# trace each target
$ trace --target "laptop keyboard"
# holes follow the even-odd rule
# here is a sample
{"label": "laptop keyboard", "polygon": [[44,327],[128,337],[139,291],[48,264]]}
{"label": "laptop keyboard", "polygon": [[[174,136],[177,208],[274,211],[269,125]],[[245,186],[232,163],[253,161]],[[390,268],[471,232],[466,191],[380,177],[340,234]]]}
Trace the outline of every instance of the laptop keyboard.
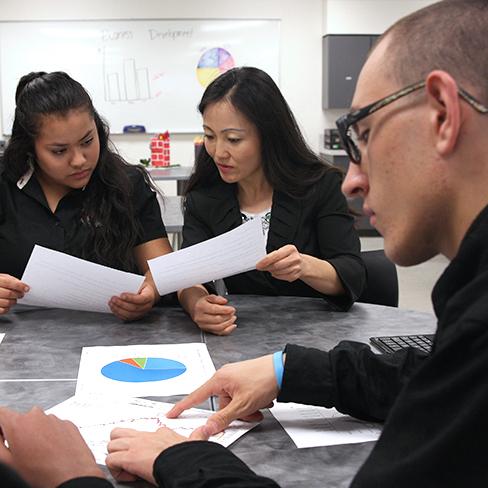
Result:
{"label": "laptop keyboard", "polygon": [[388,336],[376,337],[371,337],[370,340],[373,345],[382,352],[389,353],[410,347],[415,347],[427,353],[431,351],[434,335],[435,334],[421,334],[417,335]]}

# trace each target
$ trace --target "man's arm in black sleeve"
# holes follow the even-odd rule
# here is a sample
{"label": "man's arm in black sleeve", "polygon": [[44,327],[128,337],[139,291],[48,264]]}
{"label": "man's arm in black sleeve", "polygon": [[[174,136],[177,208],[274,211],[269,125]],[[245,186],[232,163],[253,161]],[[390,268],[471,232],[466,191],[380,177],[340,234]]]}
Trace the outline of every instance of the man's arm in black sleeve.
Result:
{"label": "man's arm in black sleeve", "polygon": [[279,485],[270,479],[257,475],[243,462],[227,449],[220,445],[212,442],[192,441],[176,445],[164,451],[156,460],[154,466],[154,477],[161,488],[181,488],[185,487],[200,488],[279,488]]}
{"label": "man's arm in black sleeve", "polygon": [[294,345],[286,345],[286,360],[282,388],[277,401],[294,402],[322,406],[329,408],[334,407],[339,411],[361,419],[383,421],[388,414],[400,391],[410,377],[429,355],[413,348],[402,350],[392,354],[374,354],[368,345],[349,341],[343,341],[330,351],[326,352]]}
{"label": "man's arm in black sleeve", "polygon": [[97,477],[93,477],[82,477],[73,479],[65,482],[58,486],[58,488],[113,488],[113,484],[106,479]]}

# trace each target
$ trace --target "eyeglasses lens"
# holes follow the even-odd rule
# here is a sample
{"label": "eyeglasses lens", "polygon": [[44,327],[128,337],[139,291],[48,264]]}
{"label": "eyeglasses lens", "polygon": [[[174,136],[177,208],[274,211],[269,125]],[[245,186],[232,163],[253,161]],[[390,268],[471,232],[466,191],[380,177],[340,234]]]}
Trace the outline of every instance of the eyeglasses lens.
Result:
{"label": "eyeglasses lens", "polygon": [[361,160],[361,154],[358,145],[358,141],[356,132],[350,128],[347,130],[346,139],[347,147],[345,148],[352,162],[359,164]]}

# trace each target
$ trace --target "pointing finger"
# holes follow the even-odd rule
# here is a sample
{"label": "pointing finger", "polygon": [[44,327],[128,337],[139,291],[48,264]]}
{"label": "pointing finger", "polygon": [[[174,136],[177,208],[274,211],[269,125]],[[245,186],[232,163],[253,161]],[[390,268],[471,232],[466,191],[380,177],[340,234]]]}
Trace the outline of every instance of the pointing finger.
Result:
{"label": "pointing finger", "polygon": [[176,403],[172,409],[166,413],[166,418],[174,418],[178,417],[181,413],[189,408],[193,407],[200,404],[206,400],[211,396],[215,394],[215,385],[214,387],[215,380],[212,378],[196,390],[183,399]]}

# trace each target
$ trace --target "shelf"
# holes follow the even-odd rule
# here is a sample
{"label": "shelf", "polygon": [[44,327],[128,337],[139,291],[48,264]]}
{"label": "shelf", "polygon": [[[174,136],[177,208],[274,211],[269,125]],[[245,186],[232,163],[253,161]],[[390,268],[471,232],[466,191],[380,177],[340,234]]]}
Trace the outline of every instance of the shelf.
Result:
{"label": "shelf", "polygon": [[320,153],[329,156],[347,156],[347,152],[342,149],[321,149]]}

